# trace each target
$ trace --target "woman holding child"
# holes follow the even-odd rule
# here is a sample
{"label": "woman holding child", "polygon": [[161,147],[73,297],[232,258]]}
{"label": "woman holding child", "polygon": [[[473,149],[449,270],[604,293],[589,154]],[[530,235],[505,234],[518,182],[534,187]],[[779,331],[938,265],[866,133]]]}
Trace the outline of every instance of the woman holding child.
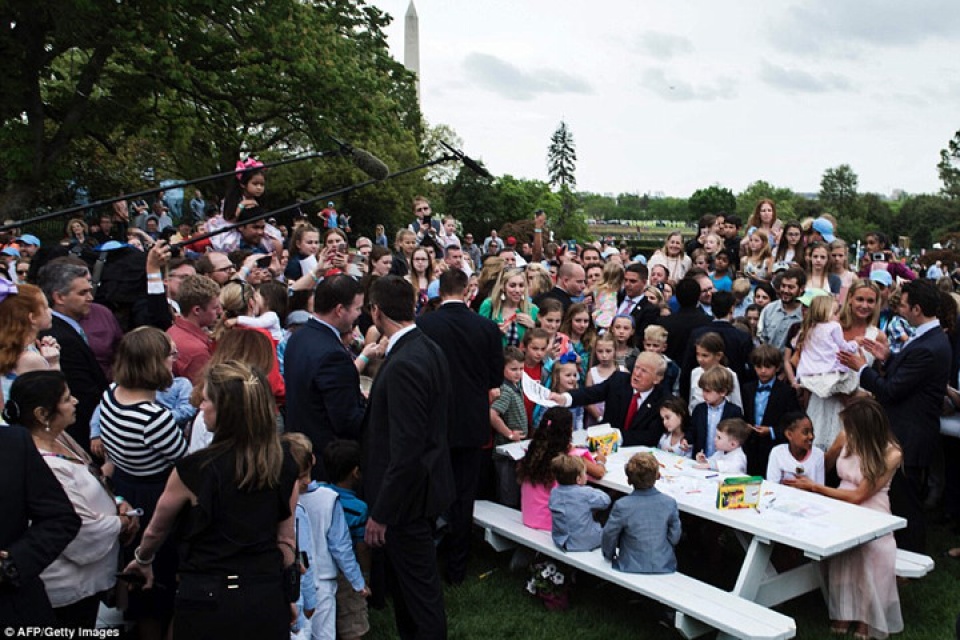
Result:
{"label": "woman holding child", "polygon": [[[832,558],[828,564],[829,608],[832,634],[842,635],[853,629],[856,640],[881,639],[904,630],[895,574],[896,548],[895,536],[891,533]],[[828,466],[834,463],[842,483],[835,489],[815,482],[805,475],[786,482],[796,487],[890,514],[888,491],[892,477],[901,464],[902,450],[891,430],[885,412],[879,403],[871,398],[857,398],[839,413],[844,428],[827,458]]]}
{"label": "woman holding child", "polygon": [[[868,280],[857,280],[851,286],[838,316],[838,320],[843,331],[843,338],[848,341],[866,338],[886,345],[886,338],[877,326],[880,310],[880,291],[876,284]],[[825,451],[829,449],[841,430],[839,413],[847,396],[837,394],[824,398],[812,393],[807,408],[807,412],[814,426],[816,446]],[[867,360],[867,365],[872,366],[874,358],[868,351],[862,350]]]}

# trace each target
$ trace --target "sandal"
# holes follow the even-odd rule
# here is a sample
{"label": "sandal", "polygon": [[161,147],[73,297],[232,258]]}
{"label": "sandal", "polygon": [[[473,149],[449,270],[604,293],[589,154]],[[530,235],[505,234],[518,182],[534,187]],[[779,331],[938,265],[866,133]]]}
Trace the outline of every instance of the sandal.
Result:
{"label": "sandal", "polygon": [[853,634],[854,640],[871,640],[868,627],[862,623],[858,623],[856,629]]}
{"label": "sandal", "polygon": [[850,622],[836,621],[831,621],[830,630],[831,635],[839,636],[843,636],[847,635],[850,626]]}

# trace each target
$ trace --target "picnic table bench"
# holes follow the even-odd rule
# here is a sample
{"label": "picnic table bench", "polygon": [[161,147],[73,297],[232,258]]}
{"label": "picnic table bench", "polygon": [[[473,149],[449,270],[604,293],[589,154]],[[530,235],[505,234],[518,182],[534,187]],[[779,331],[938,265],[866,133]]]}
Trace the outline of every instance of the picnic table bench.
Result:
{"label": "picnic table bench", "polygon": [[739,638],[754,640],[778,640],[796,637],[796,627],[793,619],[761,605],[678,572],[667,574],[635,574],[616,571],[604,557],[599,549],[587,552],[565,552],[554,545],[550,532],[530,528],[523,525],[520,511],[488,501],[476,501],[474,511],[474,522],[485,530],[485,538],[495,550],[502,551],[521,545],[551,557],[575,568],[662,603],[676,611],[675,626],[684,638],[695,638],[717,629],[719,639]]}

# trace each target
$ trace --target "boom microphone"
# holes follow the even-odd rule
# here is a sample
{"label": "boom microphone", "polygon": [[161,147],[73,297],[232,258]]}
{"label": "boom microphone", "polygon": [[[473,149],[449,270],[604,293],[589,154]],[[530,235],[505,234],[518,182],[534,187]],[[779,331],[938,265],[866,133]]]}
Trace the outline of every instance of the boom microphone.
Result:
{"label": "boom microphone", "polygon": [[494,179],[487,169],[471,158],[467,156],[461,151],[454,148],[442,140],[439,142],[452,153],[458,159],[466,166],[474,172],[482,177],[492,180]]}
{"label": "boom microphone", "polygon": [[381,160],[372,154],[362,149],[356,148],[331,136],[329,137],[341,148],[341,152],[349,156],[357,168],[376,180],[380,181],[386,178],[390,173],[388,166]]}

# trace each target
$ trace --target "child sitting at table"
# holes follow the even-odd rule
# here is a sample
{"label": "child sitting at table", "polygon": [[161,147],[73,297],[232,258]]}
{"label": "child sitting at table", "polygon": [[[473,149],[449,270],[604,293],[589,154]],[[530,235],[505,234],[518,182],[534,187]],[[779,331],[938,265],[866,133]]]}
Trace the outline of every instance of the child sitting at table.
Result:
{"label": "child sitting at table", "polygon": [[552,519],[549,504],[550,493],[557,484],[550,463],[556,455],[565,454],[584,458],[588,475],[598,478],[603,477],[606,471],[604,464],[606,458],[600,453],[595,460],[589,450],[572,447],[573,416],[569,409],[561,407],[552,407],[544,413],[538,428],[534,432],[525,456],[517,466],[517,477],[521,484],[521,511],[523,524],[534,529],[552,531]]}
{"label": "child sitting at table", "polygon": [[785,415],[780,424],[780,430],[788,443],[775,446],[771,451],[765,478],[769,481],[779,483],[795,480],[799,476],[808,476],[814,483],[823,484],[825,475],[825,454],[818,448],[813,446],[814,438],[814,428],[808,416],[802,412],[792,412]]}
{"label": "child sitting at table", "polygon": [[722,420],[717,427],[714,443],[716,451],[708,458],[702,451],[697,454],[697,468],[714,470],[726,474],[742,474],[746,472],[747,460],[741,446],[751,433],[751,428],[746,422],[739,418]]}
{"label": "child sitting at table", "polygon": [[601,490],[586,486],[587,478],[587,469],[583,458],[560,453],[551,460],[551,469],[558,485],[550,492],[549,507],[552,517],[552,538],[557,547],[565,551],[588,551],[598,548],[601,542],[602,527],[594,518],[594,512],[605,509],[610,506],[611,498]]}
{"label": "child sitting at table", "polygon": [[728,397],[734,386],[734,375],[728,368],[718,365],[709,369],[700,376],[697,382],[703,401],[692,410],[690,431],[687,438],[694,455],[704,452],[707,458],[715,453],[714,442],[718,424],[723,420],[742,417],[742,412],[739,406],[729,401]]}
{"label": "child sitting at table", "polygon": [[692,449],[686,438],[686,432],[689,426],[690,417],[687,412],[687,403],[682,398],[674,396],[669,398],[662,403],[659,410],[665,432],[658,442],[658,449],[688,458],[692,456]]}
{"label": "child sitting at table", "polygon": [[652,453],[638,453],[631,457],[625,468],[627,480],[635,490],[629,495],[621,498],[615,502],[609,518],[603,529],[601,545],[603,556],[612,562],[613,569],[629,573],[661,574],[675,572],[677,565],[674,547],[681,538],[681,526],[677,503],[673,498],[659,492],[654,486],[659,476],[659,463]]}

